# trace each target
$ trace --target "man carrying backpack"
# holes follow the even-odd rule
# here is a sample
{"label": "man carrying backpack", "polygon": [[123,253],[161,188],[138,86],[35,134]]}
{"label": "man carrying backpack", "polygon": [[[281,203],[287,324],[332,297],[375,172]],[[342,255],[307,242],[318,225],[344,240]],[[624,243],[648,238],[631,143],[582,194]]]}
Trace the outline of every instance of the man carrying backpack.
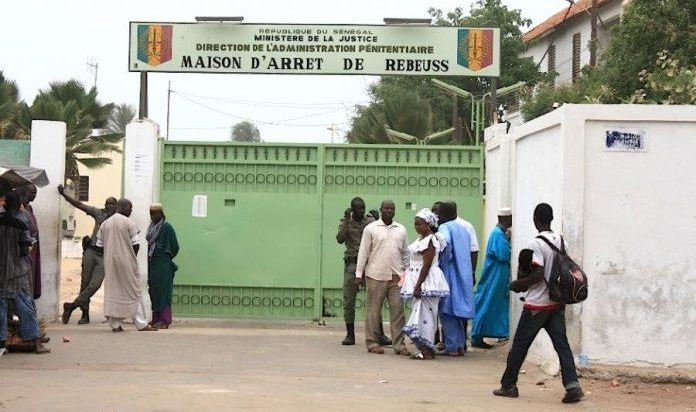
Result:
{"label": "man carrying backpack", "polygon": [[[518,375],[529,348],[539,331],[544,328],[547,332],[559,357],[563,385],[566,390],[565,396],[561,399],[563,403],[572,403],[580,401],[584,395],[578,381],[573,355],[566,336],[565,305],[550,299],[548,286],[555,252],[543,239],[534,238],[526,248],[533,250],[532,269],[530,274],[522,279],[511,282],[510,289],[517,293],[527,291],[524,306],[507,359],[507,366],[501,380],[501,387],[493,392],[496,396],[515,398],[519,396],[517,385]],[[553,232],[550,226],[553,219],[553,211],[550,205],[541,202],[534,210],[533,221],[540,235],[560,249],[563,241],[560,235]]]}

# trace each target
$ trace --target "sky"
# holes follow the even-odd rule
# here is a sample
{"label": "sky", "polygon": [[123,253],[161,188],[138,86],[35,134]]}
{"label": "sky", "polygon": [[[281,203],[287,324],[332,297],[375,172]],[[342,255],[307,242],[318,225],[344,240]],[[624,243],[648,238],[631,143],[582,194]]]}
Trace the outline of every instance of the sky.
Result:
{"label": "sky", "polygon": [[[3,21],[0,27],[0,67],[5,77],[16,82],[20,91],[20,98],[30,104],[39,90],[45,90],[51,82],[76,79],[89,88],[96,82],[100,103],[126,103],[138,108],[139,96],[139,73],[128,71],[128,29],[130,21],[193,22],[195,16],[244,16],[244,23],[345,24],[383,24],[384,17],[429,18],[428,8],[442,9],[445,13],[460,7],[467,11],[473,1],[434,0],[353,0],[349,1],[299,0],[24,0],[10,2],[3,7]],[[377,78],[369,76],[310,75],[215,74],[149,73],[148,78],[148,117],[159,125],[163,136],[169,128],[169,140],[210,141],[230,140],[230,127],[241,121],[248,121],[259,127],[263,141],[289,143],[340,143],[349,128],[355,105],[368,103],[368,88]],[[532,20],[532,27],[569,5],[564,0],[502,0],[509,9],[521,9],[523,16]],[[169,124],[167,118],[169,96]]]}

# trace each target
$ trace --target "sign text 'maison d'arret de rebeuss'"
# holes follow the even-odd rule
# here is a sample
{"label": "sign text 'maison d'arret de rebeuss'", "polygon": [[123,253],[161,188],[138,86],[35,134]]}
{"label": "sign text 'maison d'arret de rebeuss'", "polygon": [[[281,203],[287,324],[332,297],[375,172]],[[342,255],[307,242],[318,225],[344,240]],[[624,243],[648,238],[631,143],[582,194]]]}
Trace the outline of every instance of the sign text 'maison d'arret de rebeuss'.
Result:
{"label": "sign text 'maison d'arret de rebeuss'", "polygon": [[500,69],[500,29],[429,26],[307,25],[272,24],[185,23],[130,22],[129,71],[166,72],[286,74],[416,75],[437,76],[475,76],[498,77]]}

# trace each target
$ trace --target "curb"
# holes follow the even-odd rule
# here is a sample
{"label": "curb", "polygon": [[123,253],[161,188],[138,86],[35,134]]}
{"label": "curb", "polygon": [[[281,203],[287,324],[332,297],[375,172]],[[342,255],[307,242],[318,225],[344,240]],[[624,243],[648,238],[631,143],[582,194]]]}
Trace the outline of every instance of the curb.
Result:
{"label": "curb", "polygon": [[601,366],[591,367],[578,365],[576,368],[579,376],[584,378],[608,381],[616,379],[623,381],[636,381],[655,384],[662,383],[685,384],[696,384],[696,370],[672,370],[664,368],[650,368]]}

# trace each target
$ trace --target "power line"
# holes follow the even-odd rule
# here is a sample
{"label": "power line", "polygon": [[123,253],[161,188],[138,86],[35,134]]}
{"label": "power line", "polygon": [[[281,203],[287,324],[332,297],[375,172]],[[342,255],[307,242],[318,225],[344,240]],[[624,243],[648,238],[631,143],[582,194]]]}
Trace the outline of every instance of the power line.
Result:
{"label": "power line", "polygon": [[[281,125],[277,125],[271,124],[268,126],[287,127],[320,127],[324,128],[333,124],[335,126],[342,126],[350,124],[350,122],[343,122],[339,123],[334,123],[312,124],[301,124]],[[230,126],[213,126],[209,127],[173,127],[169,130],[177,130],[181,131],[188,130],[228,130]]]}
{"label": "power line", "polygon": [[340,106],[345,107],[347,103],[352,105],[359,104],[367,103],[365,101],[345,102],[342,101],[338,102],[310,103],[277,102],[257,101],[251,101],[232,99],[215,96],[208,96],[191,93],[183,91],[176,91],[172,90],[172,93],[178,94],[200,99],[218,101],[235,104],[253,106],[268,107],[291,108],[306,108],[315,107]]}
{"label": "power line", "polygon": [[220,114],[237,119],[249,121],[253,123],[280,126],[324,126],[331,123],[300,125],[283,123],[306,118],[319,116],[342,110],[342,108],[333,109],[328,111],[313,114],[305,115],[287,119],[275,121],[267,121],[251,119],[246,117],[240,116],[227,112],[218,109],[202,103],[181,94],[177,94],[182,98],[194,104]]}

